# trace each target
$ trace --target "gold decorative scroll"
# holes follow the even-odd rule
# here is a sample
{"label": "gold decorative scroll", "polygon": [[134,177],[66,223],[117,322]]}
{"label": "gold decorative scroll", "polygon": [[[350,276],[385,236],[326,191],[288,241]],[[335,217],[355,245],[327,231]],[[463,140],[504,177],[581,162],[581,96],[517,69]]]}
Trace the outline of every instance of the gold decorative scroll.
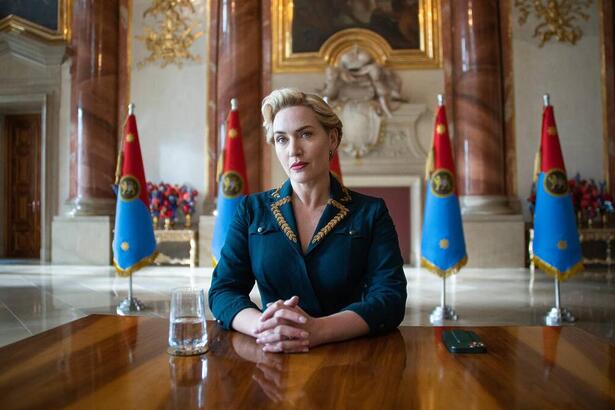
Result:
{"label": "gold decorative scroll", "polygon": [[58,0],[58,29],[55,31],[15,15],[10,15],[5,17],[0,20],[0,32],[9,31],[28,34],[48,42],[66,41],[70,41],[71,37],[72,1],[73,0]]}
{"label": "gold decorative scroll", "polygon": [[324,71],[327,65],[334,65],[338,57],[356,44],[363,48],[369,50],[379,64],[398,69],[411,68],[439,68],[441,63],[439,38],[440,12],[440,0],[418,0],[418,15],[420,43],[419,48],[404,49],[393,49],[384,38],[372,31],[359,27],[340,30],[331,35],[322,45],[318,51],[302,52],[293,52],[293,14],[294,4],[293,0],[272,0],[271,4],[272,16],[272,67],[274,72],[303,72]]}
{"label": "gold decorative scroll", "polygon": [[589,17],[587,10],[591,5],[594,0],[515,0],[515,5],[518,9],[520,13],[519,24],[522,25],[526,23],[529,16],[534,15],[540,23],[535,27],[533,37],[540,38],[540,48],[547,42],[555,38],[559,41],[574,44],[583,36],[583,32],[578,24],[580,19],[587,21]]}
{"label": "gold decorative scroll", "polygon": [[149,16],[155,20],[156,27],[145,26],[145,34],[135,37],[144,42],[150,55],[136,65],[141,68],[148,64],[154,64],[159,62],[162,68],[170,64],[176,64],[180,69],[185,61],[201,62],[201,56],[192,54],[190,49],[196,40],[203,35],[203,31],[196,31],[199,23],[194,17],[195,9],[191,0],[152,0],[152,4],[143,14],[144,19]]}

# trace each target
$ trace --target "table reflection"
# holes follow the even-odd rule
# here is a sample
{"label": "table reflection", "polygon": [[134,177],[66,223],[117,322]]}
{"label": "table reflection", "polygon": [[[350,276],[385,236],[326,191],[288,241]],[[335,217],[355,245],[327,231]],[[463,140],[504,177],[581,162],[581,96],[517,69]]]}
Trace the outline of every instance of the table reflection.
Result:
{"label": "table reflection", "polygon": [[318,347],[307,353],[293,354],[282,354],[266,353],[250,337],[234,332],[231,340],[233,349],[238,356],[254,364],[252,377],[263,394],[273,403],[295,406],[299,404],[306,407],[327,408],[350,399],[354,402],[359,402],[367,407],[386,406],[393,403],[396,398],[406,364],[406,352],[403,336],[397,330],[386,335],[355,340],[352,344],[342,343]]}

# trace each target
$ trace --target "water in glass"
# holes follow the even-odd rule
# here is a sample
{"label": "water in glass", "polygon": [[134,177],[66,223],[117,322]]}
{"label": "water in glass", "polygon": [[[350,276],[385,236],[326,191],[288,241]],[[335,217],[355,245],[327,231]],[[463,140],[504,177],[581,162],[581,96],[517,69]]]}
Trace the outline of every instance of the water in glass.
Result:
{"label": "water in glass", "polygon": [[173,290],[171,297],[169,338],[169,346],[172,353],[179,354],[197,354],[202,353],[206,350],[207,338],[205,316],[204,293],[203,289],[183,288]]}

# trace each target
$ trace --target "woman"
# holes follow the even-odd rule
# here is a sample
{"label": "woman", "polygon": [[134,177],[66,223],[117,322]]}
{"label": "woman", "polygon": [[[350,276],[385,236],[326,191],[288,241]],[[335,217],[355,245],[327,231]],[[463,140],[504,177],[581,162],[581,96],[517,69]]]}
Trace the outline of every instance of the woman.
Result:
{"label": "woman", "polygon": [[[254,337],[266,352],[304,352],[317,345],[390,330],[398,326],[405,314],[406,284],[396,232],[383,200],[355,193],[342,186],[329,172],[329,163],[342,138],[342,124],[338,117],[320,97],[293,89],[275,90],[263,100],[262,109],[267,141],[273,144],[278,158],[289,178],[280,188],[248,196],[241,202],[227,235],[219,263],[214,271],[208,304],[220,325]],[[256,280],[265,309],[261,312],[248,296]]]}

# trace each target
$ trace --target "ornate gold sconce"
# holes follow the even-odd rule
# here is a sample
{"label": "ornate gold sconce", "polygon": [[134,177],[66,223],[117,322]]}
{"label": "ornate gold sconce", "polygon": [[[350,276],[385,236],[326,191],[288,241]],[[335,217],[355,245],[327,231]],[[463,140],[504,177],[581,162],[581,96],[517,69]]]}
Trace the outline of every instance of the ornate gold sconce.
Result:
{"label": "ornate gold sconce", "polygon": [[150,55],[136,65],[141,68],[148,64],[160,62],[162,69],[170,64],[176,64],[180,69],[185,61],[201,62],[201,56],[192,54],[190,48],[198,38],[203,35],[203,31],[196,31],[199,23],[193,20],[195,10],[191,0],[153,0],[152,5],[143,14],[143,18],[150,16],[155,19],[156,27],[145,26],[145,34],[135,38],[145,42],[146,47]]}
{"label": "ornate gold sconce", "polygon": [[594,0],[515,0],[515,5],[520,12],[519,23],[521,25],[525,24],[530,14],[534,14],[539,21],[534,31],[534,37],[540,38],[540,42],[539,46],[541,47],[547,42],[554,38],[561,42],[568,42],[574,45],[582,36],[583,32],[578,24],[579,19],[588,20],[589,16],[587,10]]}

